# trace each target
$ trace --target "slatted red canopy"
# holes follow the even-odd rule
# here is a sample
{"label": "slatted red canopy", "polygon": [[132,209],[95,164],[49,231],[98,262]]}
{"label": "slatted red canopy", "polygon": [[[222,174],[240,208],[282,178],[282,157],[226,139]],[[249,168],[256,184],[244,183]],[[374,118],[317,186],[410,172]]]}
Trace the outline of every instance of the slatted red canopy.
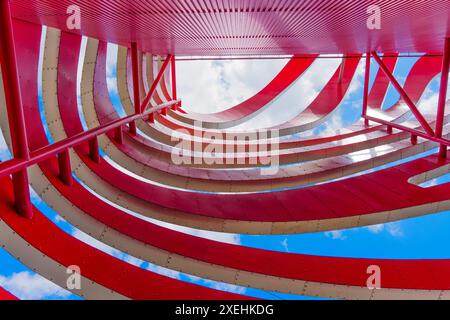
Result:
{"label": "slatted red canopy", "polygon": [[136,41],[142,50],[156,54],[197,55],[289,54],[306,53],[364,53],[368,51],[395,52],[442,52],[445,35],[450,33],[450,2],[446,0],[413,1],[409,0],[381,0],[376,2],[381,14],[381,30],[371,30],[367,29],[368,7],[375,2],[371,0],[223,0],[210,1],[198,0],[117,0],[105,1],[77,0],[12,0],[12,10],[14,18],[50,26],[67,31],[67,8],[74,3],[80,7],[82,20],[81,31],[74,32],[106,41],[128,46],[132,41]]}

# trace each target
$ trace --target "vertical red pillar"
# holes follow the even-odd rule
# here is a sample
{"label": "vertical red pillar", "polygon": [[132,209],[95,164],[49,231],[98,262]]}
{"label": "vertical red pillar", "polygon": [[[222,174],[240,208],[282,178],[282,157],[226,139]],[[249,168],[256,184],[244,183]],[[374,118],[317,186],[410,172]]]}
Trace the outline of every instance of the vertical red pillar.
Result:
{"label": "vertical red pillar", "polygon": [[339,85],[340,84],[342,83],[342,79],[344,74],[345,64],[345,59],[346,61],[345,55],[342,60],[340,68],[340,72],[338,80]]}
{"label": "vertical red pillar", "polygon": [[[176,73],[176,63],[175,56],[172,56],[171,67],[172,88],[172,98],[173,100],[177,100],[177,92]],[[178,105],[174,105],[172,109],[176,110],[177,106]]]}
{"label": "vertical red pillar", "polygon": [[[132,67],[133,90],[134,105],[135,109],[135,114],[139,114],[142,112],[140,108],[141,106],[139,83],[139,67],[138,56],[137,43],[133,42],[131,45]],[[130,130],[132,134],[136,134],[136,126],[134,120],[130,125]]]}
{"label": "vertical red pillar", "polygon": [[[21,94],[14,43],[12,20],[9,0],[0,0],[0,60],[3,78],[10,131],[14,158],[21,159],[30,159],[26,130]],[[21,215],[30,219],[33,217],[33,209],[31,204],[28,179],[27,171],[25,169],[16,173],[12,176],[15,198],[15,204],[16,208]]]}
{"label": "vertical red pillar", "polygon": [[98,141],[97,137],[96,137],[88,141],[89,149],[89,153],[91,160],[98,164],[100,163],[100,158]]}
{"label": "vertical red pillar", "polygon": [[60,177],[64,184],[71,187],[73,186],[73,180],[71,166],[70,159],[69,150],[65,150],[58,155],[58,160],[60,173]]}
{"label": "vertical red pillar", "polygon": [[[141,98],[139,92],[139,65],[138,56],[137,43],[132,41],[131,46],[131,66],[132,70],[131,70],[133,78],[133,97],[134,109],[134,113],[137,114],[141,113]],[[130,124],[130,130],[131,134],[136,134],[136,124],[133,120]]]}
{"label": "vertical red pillar", "polygon": [[[435,134],[436,137],[441,138],[443,133],[443,129],[445,110],[447,97],[448,77],[449,72],[450,52],[450,38],[446,38],[445,43],[443,57],[442,71],[441,78],[439,96],[437,115]],[[446,158],[447,151],[447,147],[445,145],[441,145],[439,155],[442,158]]]}
{"label": "vertical red pillar", "polygon": [[114,137],[117,143],[122,144],[123,142],[123,133],[122,126],[120,126],[115,130],[114,135]]}
{"label": "vertical red pillar", "polygon": [[[370,65],[371,55],[369,51],[366,55],[365,77],[364,82],[364,87],[363,106],[362,115],[364,118],[367,114],[368,96],[369,91],[370,71]],[[365,125],[369,125],[369,120],[365,119]]]}

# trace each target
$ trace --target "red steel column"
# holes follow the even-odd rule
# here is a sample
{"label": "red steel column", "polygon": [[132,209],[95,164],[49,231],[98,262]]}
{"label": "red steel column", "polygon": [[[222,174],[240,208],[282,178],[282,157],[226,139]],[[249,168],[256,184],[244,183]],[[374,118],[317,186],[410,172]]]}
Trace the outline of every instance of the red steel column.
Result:
{"label": "red steel column", "polygon": [[338,80],[338,84],[341,84],[342,83],[342,79],[344,74],[345,64],[345,59],[346,61],[345,55],[342,59],[342,60],[340,68],[340,72]]}
{"label": "red steel column", "polygon": [[[363,106],[362,115],[364,118],[367,114],[368,97],[369,91],[370,71],[371,61],[370,63],[371,58],[371,54],[369,51],[366,55],[366,61],[365,74],[364,87]],[[369,121],[365,118],[365,125],[369,125]]]}
{"label": "red steel column", "polygon": [[[140,108],[141,107],[140,102],[139,78],[139,69],[138,56],[137,43],[133,42],[131,45],[132,67],[133,90],[135,113],[135,114],[139,114],[142,112]],[[136,134],[136,126],[134,120],[130,126],[130,130],[132,134]]]}
{"label": "red steel column", "polygon": [[[172,56],[171,70],[172,86],[172,98],[173,100],[177,100],[177,92],[176,73],[176,63],[175,56],[176,55]],[[174,105],[173,109],[176,110],[177,106],[178,105]]]}
{"label": "red steel column", "polygon": [[96,137],[88,141],[89,149],[89,155],[92,161],[93,161],[98,164],[100,163],[100,158],[98,141],[97,137]]}
{"label": "red steel column", "polygon": [[122,144],[123,142],[123,133],[122,126],[120,126],[116,129],[115,129],[114,133],[114,137],[116,141],[118,144]]}
{"label": "red steel column", "polygon": [[[448,77],[449,73],[450,51],[450,38],[445,38],[445,45],[444,49],[442,70],[440,86],[437,116],[435,134],[436,138],[442,138],[443,131],[443,127],[445,111],[447,97]],[[445,145],[441,145],[439,154],[441,158],[446,158],[447,151],[447,147]]]}
{"label": "red steel column", "polygon": [[69,150],[66,150],[58,154],[59,171],[61,180],[68,186],[72,187],[73,185],[73,181],[71,165],[70,158]]}
{"label": "red steel column", "polygon": [[[26,128],[23,109],[17,65],[14,43],[12,20],[9,0],[0,0],[0,60],[3,78],[5,92],[5,96],[14,158],[19,159],[29,159],[30,157],[26,132]],[[21,215],[30,220],[33,216],[33,210],[30,197],[28,178],[26,169],[24,169],[12,175],[14,190],[16,208]]]}

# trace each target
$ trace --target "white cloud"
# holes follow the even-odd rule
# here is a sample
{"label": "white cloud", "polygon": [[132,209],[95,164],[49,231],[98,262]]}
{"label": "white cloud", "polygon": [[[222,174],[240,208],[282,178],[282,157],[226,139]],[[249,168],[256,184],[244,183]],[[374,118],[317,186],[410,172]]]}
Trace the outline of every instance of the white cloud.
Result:
{"label": "white cloud", "polygon": [[293,119],[311,104],[330,79],[339,66],[341,59],[317,59],[302,76],[298,78],[296,82],[268,105],[266,109],[252,119],[234,128],[244,130],[250,128],[264,128],[271,127],[285,123]]}
{"label": "white cloud", "polygon": [[334,240],[346,240],[347,238],[347,236],[345,236],[343,231],[340,230],[336,231],[326,232],[325,235],[330,238]]}
{"label": "white cloud", "polygon": [[281,244],[287,253],[288,251],[289,253],[289,249],[288,238],[285,238],[281,243]]}
{"label": "white cloud", "polygon": [[177,62],[177,82],[179,95],[183,100],[183,106],[188,110],[203,113],[215,113],[226,109],[245,100],[263,88],[283,67],[288,60],[232,60],[230,61],[187,61]]}
{"label": "white cloud", "polygon": [[315,132],[318,136],[323,135],[329,134],[330,131],[333,131],[341,129],[344,127],[344,120],[343,116],[339,110],[338,111],[333,113],[331,117],[320,127],[316,128]]}
{"label": "white cloud", "polygon": [[391,236],[396,237],[402,237],[404,234],[403,230],[400,225],[399,223],[390,223],[386,225],[387,229],[387,230]]}
{"label": "white cloud", "polygon": [[117,60],[118,50],[118,45],[114,44],[108,43],[107,49],[107,53],[106,72],[107,76],[112,76],[115,72]]}
{"label": "white cloud", "polygon": [[382,224],[377,224],[379,225],[373,225],[366,228],[372,233],[377,234],[378,234],[382,232],[385,228],[386,227]]}
{"label": "white cloud", "polygon": [[107,87],[110,94],[118,95],[118,91],[117,82],[116,78],[112,76],[107,76],[106,81],[107,79]]}
{"label": "white cloud", "polygon": [[370,232],[374,234],[380,234],[384,232],[386,232],[393,237],[402,237],[404,234],[403,230],[399,222],[395,222],[391,223],[374,225],[366,227],[366,229]]}
{"label": "white cloud", "polygon": [[[439,92],[433,89],[433,85],[436,84],[439,88],[439,85],[440,75],[438,75],[429,83],[426,89],[420,99],[418,103],[418,107],[423,114],[429,114],[433,115],[436,114],[437,110],[437,106],[439,98]],[[450,84],[449,82],[448,88],[448,92],[450,92]]]}
{"label": "white cloud", "polygon": [[29,272],[23,272],[19,273],[15,273],[8,277],[0,276],[0,285],[19,298],[25,300],[41,300],[47,298],[59,298],[61,299],[66,298],[71,295],[71,293],[48,280],[37,274],[32,274]]}
{"label": "white cloud", "polygon": [[107,47],[107,53],[106,72],[107,86],[110,93],[110,94],[114,94],[116,95],[118,94],[118,90],[116,74],[117,55],[118,53],[118,46],[114,44],[109,43]]}
{"label": "white cloud", "polygon": [[418,104],[418,108],[420,109],[423,114],[435,114],[437,110],[437,107],[439,96],[440,95],[429,88],[427,88],[424,93]]}

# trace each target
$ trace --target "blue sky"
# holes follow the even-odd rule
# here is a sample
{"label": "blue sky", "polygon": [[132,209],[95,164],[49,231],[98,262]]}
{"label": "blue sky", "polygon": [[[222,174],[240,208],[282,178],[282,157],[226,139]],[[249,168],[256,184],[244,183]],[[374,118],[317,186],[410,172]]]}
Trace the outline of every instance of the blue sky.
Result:
{"label": "blue sky", "polygon": [[[264,236],[228,235],[204,232],[200,234],[192,230],[176,228],[183,232],[231,243],[277,251],[331,256],[409,259],[430,258],[450,258],[450,248],[445,244],[450,243],[450,212],[433,215],[387,224],[355,229],[299,235]],[[266,60],[258,61],[247,60],[243,61],[201,61],[177,63],[179,96],[183,98],[185,108],[199,112],[216,112],[244,100],[262,88],[282,67],[287,60]],[[64,231],[93,246],[115,257],[142,268],[170,276],[181,280],[269,299],[302,299],[307,298],[231,286],[201,279],[160,268],[99,243],[66,222],[37,197],[33,195],[33,203]],[[75,295],[69,293],[37,275],[0,248],[0,284],[22,299],[80,299]],[[332,59],[324,59],[328,65],[316,65],[302,83],[302,87],[306,87],[304,95],[299,97],[294,95],[285,102],[267,110],[261,120],[267,124],[281,122],[284,111],[293,113],[301,111],[302,106],[298,99],[312,99],[324,84],[326,77],[330,77],[333,71],[323,72],[340,64]],[[320,130],[347,125],[357,120],[361,114],[363,62],[349,94],[332,119],[323,124]],[[123,112],[117,92],[115,77],[114,56],[117,50],[115,46],[108,46],[108,86],[112,102],[119,113]],[[404,81],[415,59],[409,58],[400,61],[395,70],[395,74],[400,82]],[[435,103],[439,80],[435,79],[429,87],[422,106],[428,108]],[[398,95],[391,87],[384,103],[385,109],[398,99]],[[4,142],[0,139],[0,160],[10,159],[10,154],[5,148]],[[450,177],[447,175],[429,183],[434,184],[447,183]],[[372,62],[371,83],[378,69]],[[193,69],[198,73],[193,82],[192,75]],[[205,91],[205,86],[211,89]]]}

